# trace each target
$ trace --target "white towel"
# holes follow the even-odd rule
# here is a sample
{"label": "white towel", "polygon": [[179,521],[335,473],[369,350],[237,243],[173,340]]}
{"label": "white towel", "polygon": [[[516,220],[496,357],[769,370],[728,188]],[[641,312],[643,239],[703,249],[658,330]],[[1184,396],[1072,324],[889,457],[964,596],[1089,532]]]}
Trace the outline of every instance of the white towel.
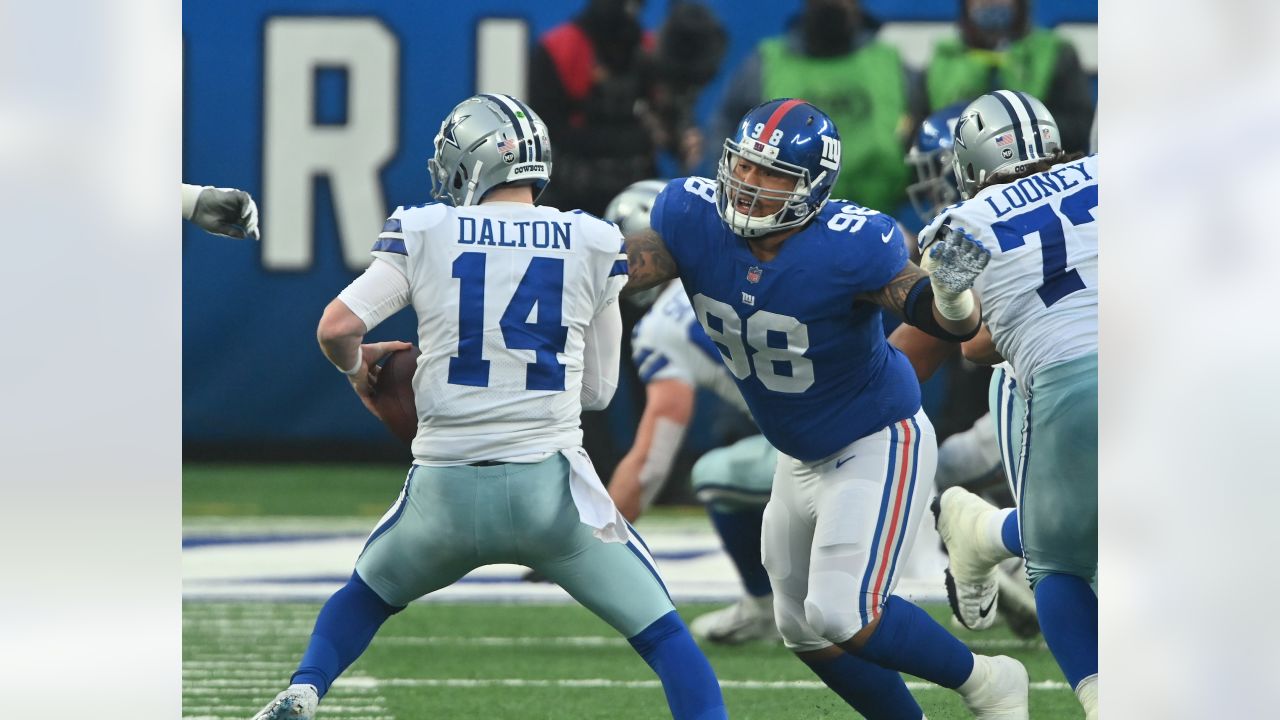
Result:
{"label": "white towel", "polygon": [[616,507],[595,470],[586,451],[579,446],[560,451],[570,464],[570,485],[571,495],[583,523],[593,528],[593,535],[604,542],[627,543],[629,532],[625,518]]}

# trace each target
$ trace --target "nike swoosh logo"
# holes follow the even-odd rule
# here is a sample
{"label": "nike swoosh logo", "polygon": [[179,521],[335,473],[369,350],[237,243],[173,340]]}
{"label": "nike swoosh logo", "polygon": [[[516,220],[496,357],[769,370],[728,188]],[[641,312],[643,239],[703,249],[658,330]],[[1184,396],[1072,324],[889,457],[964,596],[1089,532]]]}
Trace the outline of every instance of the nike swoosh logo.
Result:
{"label": "nike swoosh logo", "polygon": [[837,469],[843,465],[846,462],[854,458],[857,454],[852,454],[847,457],[837,461],[836,466]]}
{"label": "nike swoosh logo", "polygon": [[887,244],[890,240],[893,234],[892,229],[887,233],[881,235],[882,242]]}
{"label": "nike swoosh logo", "polygon": [[990,603],[984,608],[980,608],[979,614],[981,618],[985,618],[990,613],[994,606],[997,598],[993,597]]}

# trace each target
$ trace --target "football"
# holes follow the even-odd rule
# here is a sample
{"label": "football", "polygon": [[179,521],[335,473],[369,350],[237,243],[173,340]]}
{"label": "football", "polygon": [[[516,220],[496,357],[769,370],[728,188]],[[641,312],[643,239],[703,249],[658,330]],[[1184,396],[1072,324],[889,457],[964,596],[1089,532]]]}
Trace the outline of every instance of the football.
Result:
{"label": "football", "polygon": [[410,350],[393,352],[383,360],[374,389],[373,402],[382,421],[394,435],[406,444],[411,444],[417,430],[417,416],[412,382],[416,367],[416,361],[420,354],[419,349],[415,347]]}

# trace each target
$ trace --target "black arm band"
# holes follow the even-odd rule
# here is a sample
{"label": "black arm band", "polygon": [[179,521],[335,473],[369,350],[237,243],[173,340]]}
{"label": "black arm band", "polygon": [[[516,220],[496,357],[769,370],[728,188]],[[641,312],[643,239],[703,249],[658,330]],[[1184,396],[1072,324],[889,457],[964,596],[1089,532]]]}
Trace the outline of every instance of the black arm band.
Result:
{"label": "black arm band", "polygon": [[920,279],[909,291],[904,302],[904,316],[907,323],[930,335],[949,342],[963,342],[975,337],[980,327],[980,323],[965,335],[957,335],[949,332],[938,323],[933,313],[933,292],[930,278],[926,276]]}

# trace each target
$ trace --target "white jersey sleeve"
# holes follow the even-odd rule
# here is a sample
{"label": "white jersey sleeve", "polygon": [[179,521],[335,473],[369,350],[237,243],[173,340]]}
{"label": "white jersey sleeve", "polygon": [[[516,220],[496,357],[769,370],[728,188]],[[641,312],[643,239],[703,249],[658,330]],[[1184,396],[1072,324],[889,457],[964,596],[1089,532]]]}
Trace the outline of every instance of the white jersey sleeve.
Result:
{"label": "white jersey sleeve", "polygon": [[633,356],[641,381],[646,384],[657,380],[677,379],[692,387],[709,389],[744,414],[748,411],[739,389],[721,360],[719,352],[703,330],[681,283],[676,280],[667,286],[635,328],[632,341]]}
{"label": "white jersey sleeve", "polygon": [[991,251],[991,260],[974,285],[981,300],[984,320],[990,329],[998,352],[1009,362],[1019,378],[1033,380],[1036,370],[1097,352],[1098,258],[1098,173],[1097,156],[1088,156],[1012,182],[985,188],[974,197],[943,211],[919,234],[920,249],[928,248],[942,226],[960,227],[970,232]]}
{"label": "white jersey sleeve", "polygon": [[586,214],[518,203],[496,202],[458,208],[436,204],[398,210],[375,246],[375,256],[389,255],[404,266],[418,323],[420,356],[414,382],[419,425],[412,449],[418,462],[433,464],[462,463],[556,451],[581,445],[580,413],[586,330],[600,311],[615,302],[626,277],[626,262],[619,263],[620,233],[610,224]]}

